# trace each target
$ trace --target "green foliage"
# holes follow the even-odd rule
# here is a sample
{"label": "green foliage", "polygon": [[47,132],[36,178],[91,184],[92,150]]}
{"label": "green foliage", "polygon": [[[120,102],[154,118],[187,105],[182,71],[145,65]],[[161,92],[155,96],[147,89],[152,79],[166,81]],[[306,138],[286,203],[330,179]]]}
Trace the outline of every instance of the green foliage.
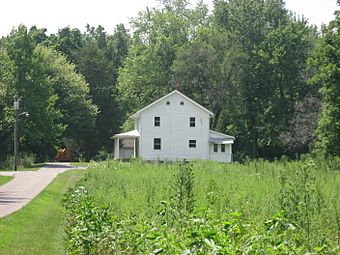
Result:
{"label": "green foliage", "polygon": [[297,226],[299,226],[304,233],[305,242],[308,248],[311,246],[311,236],[313,230],[314,236],[319,230],[316,223],[320,222],[320,215],[326,213],[322,210],[325,208],[324,200],[319,187],[316,182],[315,172],[316,166],[314,162],[311,160],[305,163],[293,176],[290,176],[290,180],[287,179],[287,174],[286,170],[283,170],[280,177],[281,181],[281,201],[280,199],[281,208],[285,213],[286,217]]}
{"label": "green foliage", "polygon": [[[118,87],[122,97],[122,105],[127,116],[169,92],[175,84],[180,84],[180,88],[184,93],[217,114],[211,126],[222,132],[226,132],[237,137],[235,148],[239,155],[247,155],[253,157],[264,156],[268,158],[280,157],[283,153],[293,154],[309,151],[303,140],[296,140],[299,144],[292,149],[282,137],[294,125],[291,120],[294,114],[296,103],[304,100],[305,94],[314,90],[307,86],[306,61],[317,37],[315,28],[309,26],[305,20],[298,20],[291,16],[281,0],[253,1],[240,0],[226,1],[214,1],[213,14],[209,20],[203,4],[190,8],[187,1],[162,1],[162,8],[143,11],[131,22],[134,26],[133,42],[124,66],[120,71]],[[312,123],[308,128],[316,128]]]}
{"label": "green foliage", "polygon": [[[110,35],[102,26],[93,27],[88,24],[84,32],[76,28],[64,27],[55,34],[47,35],[47,30],[34,26],[29,29],[22,25],[15,29],[6,37],[0,38],[0,140],[1,160],[11,153],[13,125],[12,97],[17,93],[22,97],[22,110],[31,112],[30,119],[21,118],[20,149],[28,153],[33,153],[41,160],[54,154],[54,147],[71,146],[81,156],[88,160],[96,155],[99,150],[112,151],[113,144],[110,138],[122,130],[127,131],[131,129],[131,114],[169,92],[179,83],[182,92],[216,114],[210,127],[233,136],[237,138],[234,148],[236,159],[242,160],[261,157],[272,159],[286,155],[297,157],[303,153],[310,153],[314,146],[324,156],[339,156],[339,85],[339,62],[338,58],[339,38],[339,11],[336,12],[336,18],[318,34],[315,27],[309,25],[306,20],[295,17],[286,8],[283,0],[214,0],[211,14],[202,0],[193,7],[188,0],[161,0],[159,7],[144,10],[131,19],[131,33],[120,23]],[[308,87],[307,81],[315,85]],[[309,70],[306,64],[309,57]]]}
{"label": "green foliage", "polygon": [[196,30],[204,21],[206,17],[206,11],[202,4],[197,6],[196,8],[190,9],[187,1],[162,1],[162,7],[158,9],[147,10],[141,13],[131,21],[134,29],[133,41],[123,67],[119,73],[119,79],[118,88],[122,97],[125,114],[129,115],[169,92],[173,88],[171,66],[176,58],[177,50],[189,40],[189,37],[194,36]]}
{"label": "green foliage", "polygon": [[[246,75],[238,76],[240,80],[235,84],[236,91],[233,95],[239,103],[237,112],[233,113],[234,108],[226,110],[231,114],[226,114],[231,120],[232,125],[236,125],[236,129],[239,133],[238,138],[242,144],[242,150],[252,157],[264,156],[271,157],[282,155],[284,147],[280,139],[280,134],[286,131],[294,109],[294,103],[304,97],[306,89],[306,80],[301,74],[305,72],[307,58],[315,41],[315,31],[307,25],[306,21],[297,21],[289,17],[288,12],[284,7],[284,2],[279,0],[267,1],[258,0],[254,1],[235,0],[231,1],[214,1],[215,8],[214,13],[215,23],[219,28],[234,34],[248,60],[237,67]],[[244,121],[238,123],[239,118]]]}
{"label": "green foliage", "polygon": [[[111,226],[112,228],[112,219],[108,212],[107,207],[99,207],[95,205],[91,196],[87,196],[87,192],[83,187],[79,187],[79,189],[75,190],[73,194],[69,195],[64,203],[68,213],[68,224],[72,226],[75,221],[77,225],[66,233],[70,240],[66,249],[71,254],[92,254],[96,253],[101,254],[102,251],[100,247],[102,243],[108,242],[108,231]],[[93,250],[95,246],[98,250]],[[105,248],[110,248],[103,246],[105,252]]]}
{"label": "green foliage", "polygon": [[42,254],[51,255],[64,254],[63,231],[62,225],[64,220],[62,202],[63,196],[69,189],[74,187],[79,179],[83,177],[84,171],[74,170],[76,171],[68,171],[57,176],[55,180],[32,201],[26,206],[20,210],[5,217],[0,219],[0,234],[1,238],[0,247],[0,254],[4,255],[23,254]]}
{"label": "green foliage", "polygon": [[13,86],[15,82],[13,71],[14,66],[6,51],[0,45],[0,151],[3,153],[0,153],[0,161],[5,159],[6,155],[8,155],[10,149],[8,145],[11,141],[10,136],[11,138],[12,125],[13,121],[13,117],[10,105],[12,104],[11,100],[10,95],[12,95]]}
{"label": "green foliage", "polygon": [[112,130],[117,124],[117,118],[119,118],[119,111],[116,101],[115,94],[115,81],[112,79],[113,67],[106,58],[104,50],[100,49],[97,43],[91,41],[78,51],[76,56],[78,64],[77,63],[77,68],[85,77],[90,86],[90,93],[94,102],[98,107],[99,113],[95,124],[96,130],[91,133],[87,139],[89,144],[92,144],[92,153],[98,150],[101,145],[109,149],[110,138],[113,134]]}
{"label": "green foliage", "polygon": [[172,198],[176,204],[175,205],[177,211],[182,212],[186,212],[193,213],[194,209],[195,202],[194,183],[194,177],[193,166],[188,164],[184,164],[186,165],[179,165],[179,171],[175,178],[175,182],[173,185],[173,189],[175,193],[174,197]]}
{"label": "green foliage", "polygon": [[50,74],[49,80],[53,85],[57,97],[56,106],[62,112],[62,118],[61,122],[66,126],[63,136],[68,139],[72,139],[76,145],[75,147],[80,147],[79,153],[85,153],[87,144],[84,141],[93,131],[98,110],[89,95],[89,86],[83,77],[75,72],[75,66],[68,63],[65,57],[55,51],[51,51],[50,49],[40,46],[42,51],[44,52],[44,57],[43,62],[46,62],[45,67],[46,68],[45,72]]}
{"label": "green foliage", "polygon": [[108,35],[102,26],[94,27],[87,25],[86,32],[82,34],[79,30],[75,29],[66,28],[59,30],[58,34],[50,38],[48,43],[64,53],[70,61],[76,64],[77,71],[82,74],[89,85],[89,94],[92,99],[94,104],[98,106],[98,114],[94,122],[89,125],[90,132],[77,139],[81,141],[81,145],[86,149],[80,152],[88,160],[94,157],[97,151],[104,147],[107,151],[111,151],[113,146],[110,138],[116,133],[118,133],[121,122],[121,108],[118,104],[116,85],[118,73],[118,70],[121,66],[127,54],[130,38],[124,26],[121,24],[116,27],[113,35]]}
{"label": "green foliage", "polygon": [[75,61],[75,51],[79,49],[83,46],[83,39],[81,31],[78,29],[72,29],[69,27],[64,27],[66,28],[59,29],[57,34],[56,35],[52,34],[44,44],[55,47],[55,49],[63,53],[73,64]]}
{"label": "green foliage", "polygon": [[[338,174],[328,170],[324,164],[304,162],[290,162],[286,160],[272,163],[261,161],[229,165],[210,162],[195,162],[191,164],[149,164],[139,160],[129,163],[107,162],[93,166],[78,187],[66,196],[64,202],[67,217],[66,232],[67,254],[304,254],[308,252],[320,254],[335,254],[340,251],[337,242],[337,223],[339,212],[338,202],[333,206],[334,198],[339,181]],[[281,181],[281,189],[279,183],[279,177]]]}
{"label": "green foliage", "polygon": [[339,56],[340,38],[339,34],[340,24],[340,11],[335,11],[335,20],[331,21],[327,27],[323,27],[323,35],[314,49],[313,55],[309,60],[310,68],[315,70],[314,76],[311,78],[310,82],[320,88],[320,92],[322,96],[322,110],[319,119],[317,131],[318,140],[316,145],[317,151],[321,153],[325,156],[340,156],[340,90],[339,86],[340,78],[340,65]]}
{"label": "green foliage", "polygon": [[41,154],[42,158],[48,154],[52,143],[61,133],[64,127],[60,124],[61,112],[55,107],[56,97],[54,94],[52,85],[49,81],[46,72],[43,71],[45,62],[42,59],[42,53],[39,48],[36,48],[36,43],[33,32],[28,32],[26,27],[20,25],[17,30],[13,30],[10,36],[6,38],[5,45],[5,49],[9,57],[13,63],[13,74],[15,81],[10,89],[11,93],[7,95],[7,103],[12,106],[12,97],[16,94],[20,95],[22,99],[20,107],[22,111],[28,111],[30,114],[30,119],[21,118],[21,126],[25,128],[21,131],[21,141],[28,145],[33,153]]}
{"label": "green foliage", "polygon": [[[21,151],[23,151],[37,155],[37,160],[40,161],[55,155],[55,145],[60,144],[62,135],[70,137],[80,143],[81,139],[92,131],[97,109],[92,103],[88,96],[89,91],[88,86],[84,80],[80,75],[75,73],[74,66],[68,63],[65,57],[50,48],[46,48],[37,42],[37,31],[35,28],[28,31],[26,27],[20,26],[17,30],[13,30],[10,36],[5,39],[4,48],[8,55],[13,67],[12,72],[14,82],[7,85],[10,86],[6,95],[6,106],[5,110],[12,107],[12,98],[14,94],[19,94],[22,98],[20,106],[20,111],[26,111],[30,113],[29,118],[21,118],[20,126],[21,128],[20,135]],[[12,127],[8,125],[4,133],[10,134]],[[10,148],[10,144],[4,144],[5,148]]]}
{"label": "green foliage", "polygon": [[1,186],[12,180],[14,177],[10,176],[0,176],[0,186]]}

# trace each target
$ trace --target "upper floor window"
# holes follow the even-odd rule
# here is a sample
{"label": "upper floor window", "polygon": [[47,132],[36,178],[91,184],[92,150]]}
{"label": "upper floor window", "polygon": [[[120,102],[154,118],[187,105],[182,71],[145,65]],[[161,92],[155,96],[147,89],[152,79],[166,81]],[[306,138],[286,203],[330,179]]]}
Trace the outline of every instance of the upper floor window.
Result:
{"label": "upper floor window", "polygon": [[189,126],[191,127],[195,127],[195,117],[190,117],[189,122]]}
{"label": "upper floor window", "polygon": [[189,148],[196,148],[196,140],[189,140]]}
{"label": "upper floor window", "polygon": [[159,127],[160,125],[160,117],[154,117],[154,125],[155,127]]}
{"label": "upper floor window", "polygon": [[224,154],[225,150],[225,144],[221,144],[221,152],[223,152]]}
{"label": "upper floor window", "polygon": [[161,150],[161,138],[154,138],[154,145],[153,143],[154,150]]}
{"label": "upper floor window", "polygon": [[170,101],[168,101],[167,100],[166,105],[170,105]]}
{"label": "upper floor window", "polygon": [[184,101],[182,101],[181,100],[180,105],[184,105]]}
{"label": "upper floor window", "polygon": [[213,150],[214,152],[218,152],[218,144],[214,144]]}

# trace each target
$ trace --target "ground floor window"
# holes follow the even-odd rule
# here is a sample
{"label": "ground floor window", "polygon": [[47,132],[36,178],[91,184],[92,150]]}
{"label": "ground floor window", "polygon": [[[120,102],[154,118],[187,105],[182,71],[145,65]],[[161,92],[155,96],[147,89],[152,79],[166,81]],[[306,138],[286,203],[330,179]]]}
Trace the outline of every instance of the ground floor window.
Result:
{"label": "ground floor window", "polygon": [[225,150],[225,144],[221,144],[221,152],[223,152],[224,154]]}
{"label": "ground floor window", "polygon": [[214,152],[218,152],[218,144],[214,144],[213,150]]}
{"label": "ground floor window", "polygon": [[189,140],[189,148],[196,148],[196,140]]}
{"label": "ground floor window", "polygon": [[154,138],[154,145],[153,143],[154,150],[161,150],[161,138]]}

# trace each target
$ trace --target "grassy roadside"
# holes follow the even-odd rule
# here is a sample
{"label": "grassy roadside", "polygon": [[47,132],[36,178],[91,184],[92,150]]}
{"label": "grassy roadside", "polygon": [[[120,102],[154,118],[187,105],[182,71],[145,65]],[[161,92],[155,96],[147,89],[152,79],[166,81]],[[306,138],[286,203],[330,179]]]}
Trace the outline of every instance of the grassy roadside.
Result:
{"label": "grassy roadside", "polygon": [[1,186],[10,181],[15,177],[9,176],[0,176],[0,186]]}
{"label": "grassy roadside", "polygon": [[92,162],[71,162],[71,165],[76,166],[84,167],[88,167],[91,163]]}
{"label": "grassy roadside", "polygon": [[0,254],[4,255],[23,254],[64,254],[63,243],[63,227],[62,204],[63,194],[79,180],[83,176],[85,171],[73,170],[61,174],[39,195],[30,203],[21,210],[10,215],[0,220]]}
{"label": "grassy roadside", "polygon": [[[44,163],[35,163],[28,167],[25,167],[25,168],[19,165],[18,167],[18,171],[36,171],[43,167],[46,164]],[[10,171],[14,170],[12,168],[8,169],[7,168],[5,169],[1,169],[0,167],[0,171]]]}

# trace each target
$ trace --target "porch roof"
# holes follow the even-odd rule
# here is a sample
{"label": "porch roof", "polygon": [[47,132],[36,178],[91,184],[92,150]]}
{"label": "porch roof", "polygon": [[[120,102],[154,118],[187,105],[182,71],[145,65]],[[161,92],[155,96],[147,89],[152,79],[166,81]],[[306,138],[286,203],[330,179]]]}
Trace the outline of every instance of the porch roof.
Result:
{"label": "porch roof", "polygon": [[234,142],[234,140],[226,138],[222,138],[210,137],[209,140],[210,143],[219,144],[233,144]]}
{"label": "porch roof", "polygon": [[234,144],[235,137],[225,134],[221,133],[216,131],[210,130],[210,134],[209,141],[210,143],[219,144]]}
{"label": "porch roof", "polygon": [[116,134],[112,137],[111,137],[112,139],[119,138],[139,138],[140,136],[139,132],[137,131],[139,130],[133,130],[128,132]]}

